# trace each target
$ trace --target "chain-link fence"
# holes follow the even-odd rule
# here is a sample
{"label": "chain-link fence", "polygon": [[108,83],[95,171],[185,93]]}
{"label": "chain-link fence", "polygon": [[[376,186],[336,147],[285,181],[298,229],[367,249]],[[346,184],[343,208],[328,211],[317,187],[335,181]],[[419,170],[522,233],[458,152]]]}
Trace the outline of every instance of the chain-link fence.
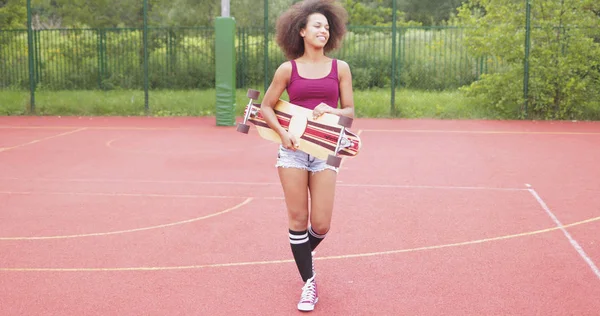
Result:
{"label": "chain-link fence", "polygon": [[[175,114],[164,100],[173,94],[188,95],[190,102],[211,103],[210,97],[195,91],[210,91],[215,88],[215,33],[213,23],[209,16],[201,25],[193,25],[193,19],[180,18],[181,24],[167,14],[156,13],[167,4],[158,0],[113,3],[115,15],[130,13],[135,17],[125,20],[129,25],[120,22],[118,26],[60,29],[32,28],[25,30],[0,30],[0,89],[14,93],[20,106],[27,104],[32,111],[65,91],[94,91],[103,102],[127,109],[135,108],[141,113],[163,111],[167,114]],[[455,90],[478,81],[485,74],[509,74],[496,80],[498,94],[513,91],[503,99],[523,105],[525,111],[527,106],[551,95],[542,91],[550,89],[560,90],[567,95],[574,89],[584,90],[588,88],[569,81],[574,77],[562,76],[563,82],[556,78],[554,87],[540,86],[547,84],[548,67],[560,72],[576,69],[590,81],[598,80],[598,59],[590,56],[594,62],[587,67],[574,65],[573,53],[586,48],[590,55],[597,49],[600,33],[598,28],[577,28],[531,25],[513,23],[509,29],[514,35],[514,45],[492,46],[499,40],[488,37],[489,43],[484,42],[489,26],[466,25],[460,26],[421,26],[403,22],[390,23],[380,26],[366,26],[350,25],[342,47],[331,55],[349,62],[352,70],[355,90],[378,88],[392,92],[401,89],[436,90]],[[231,0],[231,15],[238,13],[236,37],[236,86],[240,89],[251,88],[266,89],[276,69],[285,59],[274,39],[274,25],[276,17],[295,1],[288,0],[274,1],[275,5],[264,3],[258,6],[253,1]],[[573,104],[597,95],[595,90],[577,94],[567,101]],[[214,17],[219,15],[220,8],[214,5],[198,9]],[[43,3],[33,0],[33,13]],[[518,53],[505,53],[502,49],[510,49]],[[517,84],[521,93],[514,94]],[[211,113],[198,111],[198,115]],[[546,49],[557,54],[547,54]],[[126,100],[128,105],[118,105]],[[511,86],[513,90],[502,89]]]}
{"label": "chain-link fence", "polygon": [[[33,32],[33,54],[35,81],[38,87],[51,90],[126,89],[139,89],[143,87],[143,51],[142,30],[133,28],[115,29],[85,29],[41,30]],[[492,58],[474,58],[468,54],[463,44],[464,29],[454,27],[409,27],[399,29],[397,58],[399,86],[418,89],[454,89],[478,79],[481,74],[497,70],[500,64]],[[210,27],[190,28],[148,28],[148,36],[152,39],[148,48],[149,54],[148,61],[150,86],[154,89],[203,89],[214,88],[214,30]],[[352,66],[356,89],[361,89],[390,86],[391,53],[391,27],[371,27],[351,26],[342,48],[331,55],[344,60]],[[268,64],[264,68],[265,40],[262,28],[237,28],[237,87],[243,88],[262,84],[285,59],[269,33]],[[27,31],[0,31],[0,41],[4,42],[0,83],[1,88],[29,88],[29,78],[27,53],[23,48],[27,47]]]}

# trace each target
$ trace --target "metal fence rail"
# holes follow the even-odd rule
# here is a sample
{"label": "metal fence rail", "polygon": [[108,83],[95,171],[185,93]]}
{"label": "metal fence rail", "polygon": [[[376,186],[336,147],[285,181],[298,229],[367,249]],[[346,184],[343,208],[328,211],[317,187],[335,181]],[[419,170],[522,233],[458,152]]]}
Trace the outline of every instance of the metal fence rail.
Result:
{"label": "metal fence rail", "polygon": [[[49,90],[132,89],[142,89],[145,77],[143,28],[112,28],[108,29],[58,29],[33,31],[33,47],[34,75],[36,87]],[[493,58],[476,58],[468,55],[464,42],[464,29],[455,27],[407,27],[396,29],[396,86],[418,89],[454,89],[478,79],[481,74],[501,70],[501,64]],[[148,28],[148,81],[151,89],[203,89],[214,88],[215,79],[214,50],[214,29],[210,27],[195,27],[191,28]],[[349,63],[353,72],[355,89],[366,89],[376,87],[390,87],[392,58],[392,27],[352,26],[349,30],[342,47],[331,55]],[[285,59],[270,32],[266,52],[264,29],[260,28],[238,28],[236,40],[237,58],[237,86],[241,88],[260,85],[270,80],[275,70]],[[0,89],[29,89],[27,30],[0,30]]]}

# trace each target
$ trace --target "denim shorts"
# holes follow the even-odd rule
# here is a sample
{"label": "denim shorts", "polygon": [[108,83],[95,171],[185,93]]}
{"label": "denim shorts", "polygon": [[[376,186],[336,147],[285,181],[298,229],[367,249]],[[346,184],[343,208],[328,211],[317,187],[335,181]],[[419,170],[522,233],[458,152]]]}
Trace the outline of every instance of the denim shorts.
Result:
{"label": "denim shorts", "polygon": [[325,160],[320,159],[310,155],[300,150],[293,151],[280,146],[278,153],[278,157],[276,167],[291,168],[297,168],[306,170],[314,173],[322,171],[326,169],[332,170],[338,173],[338,168],[332,167],[334,166],[327,165]]}

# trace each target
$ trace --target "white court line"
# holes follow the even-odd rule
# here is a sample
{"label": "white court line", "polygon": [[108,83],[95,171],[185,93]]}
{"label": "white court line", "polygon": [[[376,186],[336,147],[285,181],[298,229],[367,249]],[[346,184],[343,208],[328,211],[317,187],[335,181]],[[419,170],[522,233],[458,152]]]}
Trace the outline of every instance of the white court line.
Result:
{"label": "white court line", "polygon": [[[122,197],[145,197],[168,198],[194,199],[201,198],[227,199],[234,198],[247,198],[247,196],[216,195],[205,195],[183,194],[166,194],[144,193],[112,193],[90,192],[61,192],[39,191],[0,191],[0,195],[63,195],[86,196]],[[283,197],[252,197],[258,199],[274,200],[283,199]]]}
{"label": "white court line", "polygon": [[[103,183],[134,183],[139,184],[143,183],[150,184],[185,184],[206,185],[210,186],[219,185],[252,186],[280,186],[280,182],[246,182],[224,181],[204,181],[182,180],[148,180],[126,179],[70,179],[34,178],[30,179],[14,178],[4,178],[0,177],[0,181],[37,181],[60,182]],[[504,191],[527,191],[526,188],[470,186],[447,186],[425,185],[406,185],[384,184],[378,184],[344,183],[338,182],[336,186],[341,187],[374,188],[386,188],[409,189],[436,189],[459,190],[481,190]]]}
{"label": "white court line", "polygon": [[384,188],[407,189],[433,189],[456,190],[481,190],[504,191],[527,191],[527,189],[520,188],[516,188],[488,187],[464,186],[437,186],[415,185],[397,185],[389,184],[391,185],[381,184],[338,184],[338,186],[347,187],[373,188]]}
{"label": "white court line", "polygon": [[569,241],[570,243],[583,259],[589,266],[600,280],[600,271],[589,256],[585,252],[578,242],[573,238],[560,221],[553,213],[533,188],[528,185],[529,189],[528,190],[534,197],[554,222],[556,225],[563,233]]}
{"label": "white court line", "polygon": [[32,178],[28,179],[12,177],[7,177],[3,178],[0,178],[0,181],[36,181],[59,182],[105,183],[133,183],[140,184],[144,183],[149,184],[187,184],[210,185],[238,185],[261,186],[281,185],[279,182],[258,182],[214,181],[179,180],[154,180],[132,179],[114,179],[92,178],[88,179],[70,178]]}
{"label": "white court line", "polygon": [[75,128],[91,130],[136,130],[149,131],[172,130],[194,130],[199,129],[194,127],[150,127],[118,126],[12,126],[0,125],[0,129],[29,129],[44,130],[67,129],[71,129]]}

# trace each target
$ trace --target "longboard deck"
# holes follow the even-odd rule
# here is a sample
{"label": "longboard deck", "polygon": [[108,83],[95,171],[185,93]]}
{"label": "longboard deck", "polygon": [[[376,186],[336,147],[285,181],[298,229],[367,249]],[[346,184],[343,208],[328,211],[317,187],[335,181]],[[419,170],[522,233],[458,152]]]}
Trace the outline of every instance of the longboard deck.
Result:
{"label": "longboard deck", "polygon": [[[298,149],[310,154],[320,159],[326,160],[328,156],[334,154],[337,145],[340,132],[343,127],[338,124],[339,116],[328,113],[322,115],[314,120],[312,115],[313,111],[303,107],[298,106],[282,100],[279,100],[274,107],[274,111],[281,126],[287,130],[294,134],[296,129],[302,135],[295,135],[298,140],[299,145]],[[249,119],[256,127],[261,137],[277,143],[282,143],[279,135],[268,126],[260,111],[260,104],[252,104],[253,110],[257,114]],[[352,132],[346,129],[345,136],[350,142],[350,146],[339,151],[339,155],[346,156],[356,156],[360,150],[361,144],[360,138]]]}

